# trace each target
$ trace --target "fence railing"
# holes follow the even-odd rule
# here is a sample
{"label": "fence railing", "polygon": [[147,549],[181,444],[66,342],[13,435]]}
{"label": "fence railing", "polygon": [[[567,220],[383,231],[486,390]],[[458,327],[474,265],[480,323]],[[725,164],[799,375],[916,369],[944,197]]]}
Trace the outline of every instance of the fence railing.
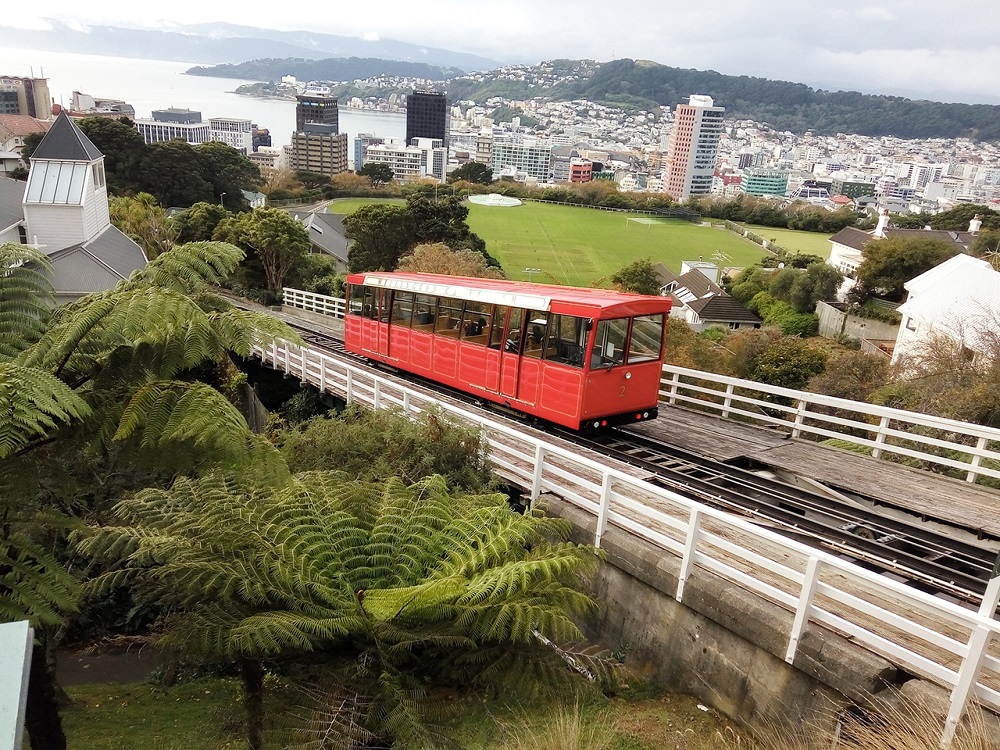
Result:
{"label": "fence railing", "polygon": [[659,398],[671,404],[683,404],[724,417],[784,428],[794,437],[835,438],[864,448],[877,458],[890,454],[962,472],[969,483],[981,477],[1000,479],[1000,429],[818,394],[808,393],[671,365],[664,365]]}
{"label": "fence railing", "polygon": [[783,660],[793,665],[801,638],[810,625],[821,625],[902,667],[950,690],[951,701],[942,741],[947,746],[970,699],[1000,711],[1000,659],[990,645],[1000,639],[1000,621],[993,619],[1000,597],[1000,577],[992,581],[977,612],[916,590],[738,518],[579,455],[543,439],[477,415],[387,379],[373,371],[319,352],[281,341],[254,350],[263,362],[348,401],[376,408],[394,408],[413,416],[431,408],[481,428],[497,473],[526,489],[534,501],[543,492],[553,493],[597,518],[594,542],[598,547],[611,526],[625,530],[659,549],[674,561],[679,575],[674,597],[683,603],[685,587],[695,568],[707,571],[765,599],[791,614]]}
{"label": "fence railing", "polygon": [[337,318],[343,318],[345,314],[345,299],[315,293],[286,287],[283,291],[282,301],[284,305],[293,307]]}
{"label": "fence railing", "polygon": [[[664,365],[659,398],[671,404],[688,405],[723,417],[786,428],[792,437],[835,438],[864,448],[875,458],[894,455],[964,473],[966,481],[974,482],[982,476],[1000,480],[1000,429],[818,394],[808,393],[671,365]],[[285,305],[342,319],[345,311],[343,299],[285,287],[283,300]]]}

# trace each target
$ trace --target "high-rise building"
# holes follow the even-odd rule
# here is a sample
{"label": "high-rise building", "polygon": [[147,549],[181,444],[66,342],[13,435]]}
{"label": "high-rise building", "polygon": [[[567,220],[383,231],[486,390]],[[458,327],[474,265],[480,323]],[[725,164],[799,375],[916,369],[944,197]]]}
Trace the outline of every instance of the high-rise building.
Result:
{"label": "high-rise building", "polygon": [[253,132],[254,128],[251,120],[240,118],[215,117],[209,119],[211,140],[225,143],[246,155],[254,152],[253,141]]}
{"label": "high-rise building", "polygon": [[332,125],[335,133],[339,133],[339,111],[336,97],[324,95],[313,95],[305,94],[296,97],[296,131],[303,132],[305,124],[312,123],[326,125]]}
{"label": "high-rise building", "polygon": [[369,133],[359,133],[354,141],[353,164],[355,170],[361,169],[364,165],[367,152],[369,147],[386,143],[386,138]]}
{"label": "high-rise building", "polygon": [[723,128],[724,107],[715,107],[712,97],[692,94],[687,105],[678,105],[675,111],[674,124],[669,140],[664,175],[664,191],[679,201],[710,194],[718,147]]}
{"label": "high-rise building", "polygon": [[181,139],[190,144],[200,144],[212,140],[210,124],[202,120],[202,112],[188,109],[175,108],[160,110],[152,110],[152,119],[135,119],[134,124],[146,144],[158,143],[175,139]]}
{"label": "high-rise building", "polygon": [[50,120],[52,116],[52,103],[49,92],[48,79],[42,78],[10,76],[0,76],[0,114],[16,114],[27,115],[39,119]]}
{"label": "high-rise building", "polygon": [[492,167],[495,175],[499,175],[505,170],[515,173],[523,173],[539,182],[547,182],[551,179],[552,165],[552,148],[548,146],[530,146],[504,142],[494,142],[492,154]]}
{"label": "high-rise building", "polygon": [[305,171],[330,176],[346,172],[348,168],[348,134],[338,134],[334,125],[326,124],[306,123],[301,131],[293,132],[289,158],[289,167],[294,171]]}
{"label": "high-rise building", "polygon": [[445,148],[448,148],[449,134],[449,114],[446,96],[443,92],[416,91],[407,96],[406,117],[406,144],[411,145],[414,138],[428,138],[441,140]]}
{"label": "high-rise building", "polygon": [[752,168],[744,171],[741,183],[741,188],[744,193],[756,196],[784,196],[788,188],[789,172],[782,170],[759,168]]}

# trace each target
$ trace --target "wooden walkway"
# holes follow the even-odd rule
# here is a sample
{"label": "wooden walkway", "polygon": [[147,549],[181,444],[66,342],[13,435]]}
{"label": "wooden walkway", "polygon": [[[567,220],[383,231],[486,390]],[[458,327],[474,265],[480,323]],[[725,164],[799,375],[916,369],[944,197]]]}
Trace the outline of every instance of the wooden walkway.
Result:
{"label": "wooden walkway", "polygon": [[774,470],[783,470],[821,483],[833,489],[858,494],[874,502],[964,529],[974,534],[1000,539],[1000,491],[839,449],[789,437],[778,430],[748,425],[676,406],[661,404],[658,420],[631,428],[686,450],[723,462],[734,462],[744,459]]}

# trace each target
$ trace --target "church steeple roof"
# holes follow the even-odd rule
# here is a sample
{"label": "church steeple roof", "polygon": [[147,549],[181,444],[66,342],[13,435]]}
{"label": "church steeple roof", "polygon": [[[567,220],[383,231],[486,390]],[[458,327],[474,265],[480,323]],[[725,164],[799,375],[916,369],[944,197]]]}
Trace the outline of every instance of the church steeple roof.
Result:
{"label": "church steeple roof", "polygon": [[84,133],[79,128],[63,111],[59,115],[39,144],[32,155],[32,160],[93,161],[102,158],[103,155]]}

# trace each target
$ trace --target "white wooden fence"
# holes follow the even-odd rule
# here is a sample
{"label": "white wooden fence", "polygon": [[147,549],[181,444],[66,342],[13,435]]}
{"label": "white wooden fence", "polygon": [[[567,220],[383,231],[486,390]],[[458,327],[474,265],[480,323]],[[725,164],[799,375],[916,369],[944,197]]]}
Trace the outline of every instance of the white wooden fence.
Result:
{"label": "white wooden fence", "polygon": [[[924,414],[778,387],[665,364],[660,393],[661,400],[709,411],[726,418],[737,417],[757,423],[786,428],[793,437],[836,438],[867,448],[875,458],[892,454],[964,472],[969,483],[980,477],[1000,478],[1000,429],[930,416]],[[283,304],[338,318],[344,318],[344,300],[285,287]]]}
{"label": "white wooden fence", "polygon": [[294,344],[276,342],[255,352],[264,362],[334,395],[375,408],[394,408],[412,416],[431,408],[480,427],[489,446],[491,460],[499,474],[528,490],[532,499],[548,491],[596,517],[596,546],[611,526],[626,530],[673,557],[679,571],[675,599],[683,603],[685,583],[697,566],[756,594],[793,614],[784,660],[793,664],[800,638],[809,626],[823,625],[907,670],[945,687],[952,696],[942,742],[947,747],[970,698],[996,711],[1000,709],[1000,621],[993,619],[1000,596],[1000,578],[993,580],[977,612],[923,593],[728,514],[573,453],[542,438],[478,416],[388,380],[376,372]]}
{"label": "white wooden fence", "polygon": [[818,394],[809,393],[665,364],[659,397],[671,404],[681,404],[708,411],[723,417],[740,417],[752,422],[786,428],[793,437],[836,438],[869,449],[873,457],[893,454],[964,472],[969,483],[981,476],[1000,479],[1000,429]]}

